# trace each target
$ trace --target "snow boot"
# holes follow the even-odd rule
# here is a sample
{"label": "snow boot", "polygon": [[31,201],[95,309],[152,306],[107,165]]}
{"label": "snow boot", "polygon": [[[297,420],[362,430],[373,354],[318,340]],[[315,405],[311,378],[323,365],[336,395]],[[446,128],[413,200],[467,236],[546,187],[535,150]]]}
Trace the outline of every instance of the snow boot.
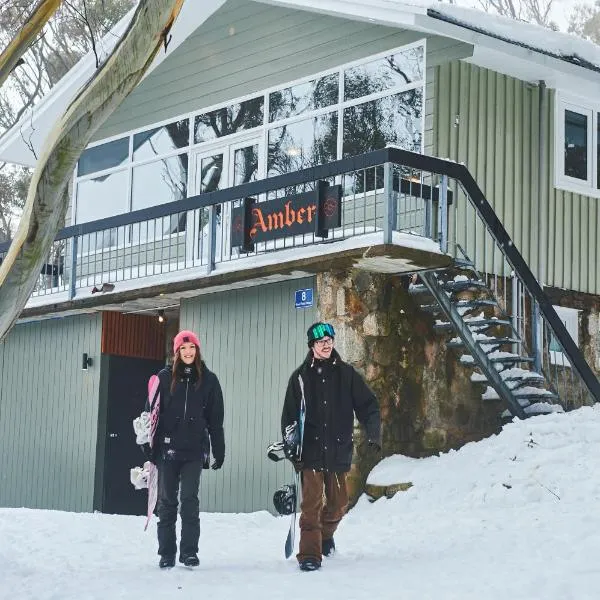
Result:
{"label": "snow boot", "polygon": [[322,552],[323,556],[330,557],[334,555],[335,553],[335,543],[333,538],[329,539],[323,539],[322,542]]}
{"label": "snow boot", "polygon": [[321,566],[321,562],[314,558],[307,558],[299,561],[299,566],[300,570],[305,571],[313,571],[318,570]]}
{"label": "snow boot", "polygon": [[187,567],[195,567],[199,566],[199,557],[195,554],[190,554],[188,555],[180,555],[179,560],[180,563]]}
{"label": "snow boot", "polygon": [[175,566],[175,556],[173,555],[165,555],[160,557],[159,566],[162,569],[171,568]]}

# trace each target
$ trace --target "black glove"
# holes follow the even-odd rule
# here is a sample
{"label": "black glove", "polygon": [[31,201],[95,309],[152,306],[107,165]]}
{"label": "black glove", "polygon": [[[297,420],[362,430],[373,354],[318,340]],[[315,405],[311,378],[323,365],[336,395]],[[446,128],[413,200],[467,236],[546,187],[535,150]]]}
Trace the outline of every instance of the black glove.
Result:
{"label": "black glove", "polygon": [[369,449],[378,453],[381,452],[381,446],[377,441],[369,440],[368,443],[368,447]]}
{"label": "black glove", "polygon": [[212,470],[217,470],[221,468],[223,464],[224,460],[222,459],[215,459],[211,467]]}

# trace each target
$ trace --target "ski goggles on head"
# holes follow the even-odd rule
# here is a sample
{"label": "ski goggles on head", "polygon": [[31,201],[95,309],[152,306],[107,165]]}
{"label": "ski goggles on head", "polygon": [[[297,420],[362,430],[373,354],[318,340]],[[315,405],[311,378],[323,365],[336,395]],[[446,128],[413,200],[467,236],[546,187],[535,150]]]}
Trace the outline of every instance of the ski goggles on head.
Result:
{"label": "ski goggles on head", "polygon": [[327,337],[335,338],[335,333],[334,329],[332,325],[327,323],[318,323],[310,327],[308,331],[308,343]]}

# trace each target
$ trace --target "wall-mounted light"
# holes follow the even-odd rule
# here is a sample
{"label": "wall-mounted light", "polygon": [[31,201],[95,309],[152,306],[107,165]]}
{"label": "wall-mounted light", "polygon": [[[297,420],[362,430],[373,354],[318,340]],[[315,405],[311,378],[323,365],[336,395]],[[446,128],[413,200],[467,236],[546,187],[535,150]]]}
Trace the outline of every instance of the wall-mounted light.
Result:
{"label": "wall-mounted light", "polygon": [[93,361],[91,357],[89,357],[87,353],[83,353],[82,360],[82,370],[88,370],[88,367],[92,366]]}
{"label": "wall-mounted light", "polygon": [[158,310],[158,319],[159,323],[166,323],[167,319],[165,316],[164,310],[163,309],[159,309],[161,310]]}

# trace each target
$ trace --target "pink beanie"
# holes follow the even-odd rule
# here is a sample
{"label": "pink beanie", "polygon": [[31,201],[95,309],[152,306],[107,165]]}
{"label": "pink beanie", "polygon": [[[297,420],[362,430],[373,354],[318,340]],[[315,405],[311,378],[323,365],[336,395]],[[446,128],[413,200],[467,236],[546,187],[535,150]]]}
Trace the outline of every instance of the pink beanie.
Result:
{"label": "pink beanie", "polygon": [[173,353],[176,354],[183,343],[193,343],[200,351],[200,341],[198,337],[194,332],[187,330],[181,330],[175,337],[173,341]]}

